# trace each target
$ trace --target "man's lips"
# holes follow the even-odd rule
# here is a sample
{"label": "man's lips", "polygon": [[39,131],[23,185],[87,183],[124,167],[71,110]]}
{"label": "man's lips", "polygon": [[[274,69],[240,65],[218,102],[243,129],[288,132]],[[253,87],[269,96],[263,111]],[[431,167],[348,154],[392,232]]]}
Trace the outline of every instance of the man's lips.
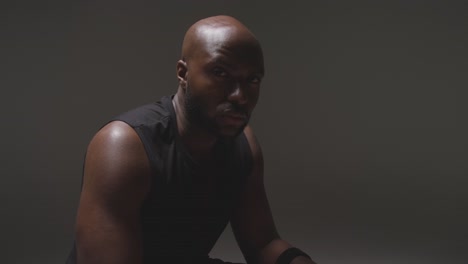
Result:
{"label": "man's lips", "polygon": [[223,112],[222,119],[223,119],[225,123],[236,125],[243,124],[247,119],[247,115],[237,112],[225,112],[224,114]]}
{"label": "man's lips", "polygon": [[226,112],[225,114],[224,112],[224,116],[226,116],[230,118],[239,119],[245,120],[247,118],[245,114],[240,113],[236,112]]}

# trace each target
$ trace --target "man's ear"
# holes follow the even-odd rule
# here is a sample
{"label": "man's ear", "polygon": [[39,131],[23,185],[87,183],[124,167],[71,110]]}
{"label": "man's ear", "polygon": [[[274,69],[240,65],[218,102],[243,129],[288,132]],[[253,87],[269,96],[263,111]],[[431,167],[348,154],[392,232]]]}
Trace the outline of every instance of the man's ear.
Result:
{"label": "man's ear", "polygon": [[179,86],[183,88],[184,90],[187,86],[187,81],[186,77],[187,73],[187,63],[182,59],[178,61],[176,67],[176,74],[179,81]]}

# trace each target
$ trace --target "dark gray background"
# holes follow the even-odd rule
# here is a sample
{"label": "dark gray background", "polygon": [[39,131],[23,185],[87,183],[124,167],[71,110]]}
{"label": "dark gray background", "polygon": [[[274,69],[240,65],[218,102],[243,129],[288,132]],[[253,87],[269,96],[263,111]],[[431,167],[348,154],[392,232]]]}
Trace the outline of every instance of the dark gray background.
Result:
{"label": "dark gray background", "polygon": [[[0,263],[63,263],[72,244],[75,213],[79,196],[82,160],[89,140],[101,125],[116,114],[174,92],[176,88],[175,66],[184,32],[197,19],[216,14],[231,14],[249,26],[263,44],[267,73],[252,124],[263,147],[266,165],[266,187],[278,229],[283,238],[306,251],[320,264],[355,263],[426,263],[466,263],[468,247],[468,195],[466,191],[468,171],[467,83],[468,10],[462,1],[278,1],[142,1],[31,1],[5,2],[1,3],[1,83],[2,157],[0,190],[1,208]],[[213,256],[233,261],[243,260],[228,228],[214,250]]]}

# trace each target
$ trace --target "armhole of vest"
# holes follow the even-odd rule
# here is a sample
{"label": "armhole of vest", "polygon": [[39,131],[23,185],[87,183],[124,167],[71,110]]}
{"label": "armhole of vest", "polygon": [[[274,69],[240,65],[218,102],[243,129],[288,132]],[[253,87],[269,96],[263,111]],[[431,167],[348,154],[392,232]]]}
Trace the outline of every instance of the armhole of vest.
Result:
{"label": "armhole of vest", "polygon": [[142,143],[144,148],[147,155],[148,161],[150,165],[151,174],[157,173],[157,167],[155,163],[156,159],[156,154],[155,156],[153,149],[149,146],[153,146],[153,142],[146,136],[143,130],[141,125],[134,126],[126,120],[125,119],[113,118],[107,124],[114,121],[120,121],[125,123],[133,129],[137,134],[139,138]]}
{"label": "armhole of vest", "polygon": [[157,186],[155,185],[160,185],[160,182],[159,184],[154,181],[160,178],[156,176],[160,175],[160,173],[157,164],[158,158],[152,146],[156,145],[155,144],[145,133],[141,126],[136,126],[138,127],[133,127],[133,128],[137,133],[144,147],[150,167],[150,190],[151,190],[145,198],[147,199],[153,191],[152,190]]}
{"label": "armhole of vest", "polygon": [[[143,145],[150,167],[150,190],[154,190],[153,189],[155,186],[155,181],[158,177],[154,176],[159,174],[159,171],[156,163],[157,161],[157,157],[152,147],[154,143],[145,133],[143,126],[139,125],[138,126],[134,126],[130,123],[123,119],[115,118],[108,122],[116,121],[120,121],[125,123],[131,127],[137,134],[140,140]],[[146,197],[145,196],[145,200],[149,198],[152,191],[150,191],[149,191]]]}

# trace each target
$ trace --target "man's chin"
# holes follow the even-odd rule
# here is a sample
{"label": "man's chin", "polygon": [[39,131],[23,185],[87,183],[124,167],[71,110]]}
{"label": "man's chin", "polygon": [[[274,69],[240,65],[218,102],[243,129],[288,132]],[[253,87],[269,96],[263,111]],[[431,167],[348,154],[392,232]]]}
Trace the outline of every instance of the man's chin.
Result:
{"label": "man's chin", "polygon": [[218,135],[222,138],[228,139],[232,139],[235,138],[242,133],[246,125],[245,123],[245,125],[238,127],[240,126],[229,126],[219,127],[218,131]]}

